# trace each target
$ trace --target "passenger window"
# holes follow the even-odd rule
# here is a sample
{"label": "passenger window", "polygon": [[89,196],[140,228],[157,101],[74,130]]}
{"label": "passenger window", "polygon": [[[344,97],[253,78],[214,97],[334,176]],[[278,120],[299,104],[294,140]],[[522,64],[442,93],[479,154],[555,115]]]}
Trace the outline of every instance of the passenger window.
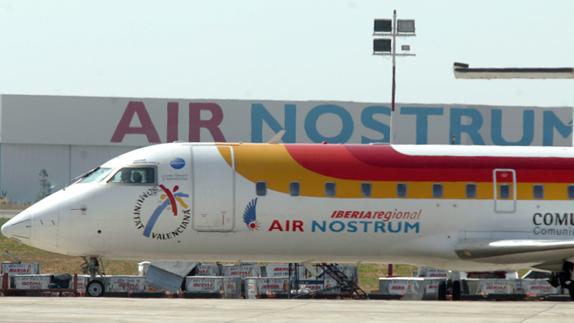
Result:
{"label": "passenger window", "polygon": [[568,194],[568,198],[570,199],[574,199],[574,185],[569,185],[567,189]]}
{"label": "passenger window", "polygon": [[533,188],[533,194],[534,198],[539,199],[543,199],[544,197],[544,189],[543,185],[534,185]]}
{"label": "passenger window", "polygon": [[266,182],[256,182],[256,195],[259,196],[265,196],[266,194],[267,189],[266,186]]}
{"label": "passenger window", "polygon": [[300,186],[299,182],[291,182],[290,185],[290,195],[293,196],[299,196],[300,194]]}
{"label": "passenger window", "polygon": [[361,188],[362,196],[365,197],[371,197],[372,187],[370,183],[363,183],[361,184]]}
{"label": "passenger window", "polygon": [[442,198],[443,194],[443,188],[442,184],[433,184],[432,186],[432,190],[433,198]]}
{"label": "passenger window", "polygon": [[399,183],[398,185],[397,183],[397,196],[400,197],[406,197],[407,195],[407,185],[403,183]]}
{"label": "passenger window", "polygon": [[325,192],[326,196],[333,197],[336,195],[336,187],[335,183],[329,182],[327,183],[325,183]]}
{"label": "passenger window", "polygon": [[151,185],[155,185],[156,183],[155,167],[127,167],[123,168],[116,173],[110,181],[110,182],[115,183],[129,184],[131,185],[136,184]]}
{"label": "passenger window", "polygon": [[499,187],[499,198],[504,199],[509,199],[510,197],[510,186],[507,184],[501,184]]}
{"label": "passenger window", "polygon": [[474,198],[476,197],[476,193],[477,189],[476,184],[467,184],[466,187],[466,197],[469,198]]}

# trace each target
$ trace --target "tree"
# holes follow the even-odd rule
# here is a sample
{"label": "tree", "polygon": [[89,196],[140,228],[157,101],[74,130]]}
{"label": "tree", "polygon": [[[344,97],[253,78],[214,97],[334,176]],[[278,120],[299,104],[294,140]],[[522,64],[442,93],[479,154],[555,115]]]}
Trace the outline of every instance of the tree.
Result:
{"label": "tree", "polygon": [[48,172],[44,169],[42,169],[39,173],[40,191],[38,197],[39,200],[42,199],[51,194],[52,186],[48,178]]}

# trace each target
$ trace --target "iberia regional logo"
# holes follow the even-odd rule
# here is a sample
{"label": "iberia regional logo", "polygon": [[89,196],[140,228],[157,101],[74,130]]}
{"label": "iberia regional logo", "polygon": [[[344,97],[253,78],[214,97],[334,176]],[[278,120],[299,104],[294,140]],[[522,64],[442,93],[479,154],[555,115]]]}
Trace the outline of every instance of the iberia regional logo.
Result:
{"label": "iberia regional logo", "polygon": [[[189,225],[191,220],[191,210],[186,200],[190,195],[179,191],[179,186],[175,185],[171,190],[162,184],[157,188],[151,188],[139,195],[133,210],[134,222],[138,230],[142,230],[145,237],[160,240],[167,240],[175,238],[182,234]],[[171,215],[178,217],[177,226],[173,226],[173,221],[159,221],[166,210],[170,210]],[[152,203],[153,199],[157,202]],[[159,201],[157,198],[159,192]],[[171,225],[166,225],[171,222]]]}
{"label": "iberia regional logo", "polygon": [[254,231],[259,229],[260,225],[256,218],[256,212],[257,198],[254,198],[247,204],[243,213],[243,220],[247,227],[250,231]]}

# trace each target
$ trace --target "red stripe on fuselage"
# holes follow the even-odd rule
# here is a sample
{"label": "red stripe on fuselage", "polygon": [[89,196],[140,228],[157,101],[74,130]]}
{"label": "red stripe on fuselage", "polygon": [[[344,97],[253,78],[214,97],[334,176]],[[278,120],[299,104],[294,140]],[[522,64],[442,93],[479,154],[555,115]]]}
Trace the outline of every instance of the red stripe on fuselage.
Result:
{"label": "red stripe on fuselage", "polygon": [[321,175],[343,179],[373,181],[450,181],[483,182],[492,181],[492,169],[508,168],[516,170],[518,182],[574,182],[574,158],[542,157],[502,157],[480,156],[426,156],[406,155],[398,152],[392,146],[386,145],[314,145],[296,144],[285,146],[292,157],[302,166]]}
{"label": "red stripe on fuselage", "polygon": [[166,188],[163,184],[160,184],[159,186],[164,192],[168,198],[170,202],[172,210],[173,215],[176,216],[177,216],[177,205],[174,197],[170,190]]}

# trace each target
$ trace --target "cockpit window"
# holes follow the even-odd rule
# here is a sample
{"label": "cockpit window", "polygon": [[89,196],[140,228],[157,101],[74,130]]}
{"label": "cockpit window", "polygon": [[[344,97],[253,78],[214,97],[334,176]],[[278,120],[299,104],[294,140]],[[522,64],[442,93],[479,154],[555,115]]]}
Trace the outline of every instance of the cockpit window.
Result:
{"label": "cockpit window", "polygon": [[93,183],[98,182],[105,178],[110,172],[112,168],[96,168],[82,176],[78,183]]}
{"label": "cockpit window", "polygon": [[123,168],[116,173],[110,181],[112,183],[136,184],[140,184],[151,185],[155,184],[156,179],[154,167],[127,167]]}

